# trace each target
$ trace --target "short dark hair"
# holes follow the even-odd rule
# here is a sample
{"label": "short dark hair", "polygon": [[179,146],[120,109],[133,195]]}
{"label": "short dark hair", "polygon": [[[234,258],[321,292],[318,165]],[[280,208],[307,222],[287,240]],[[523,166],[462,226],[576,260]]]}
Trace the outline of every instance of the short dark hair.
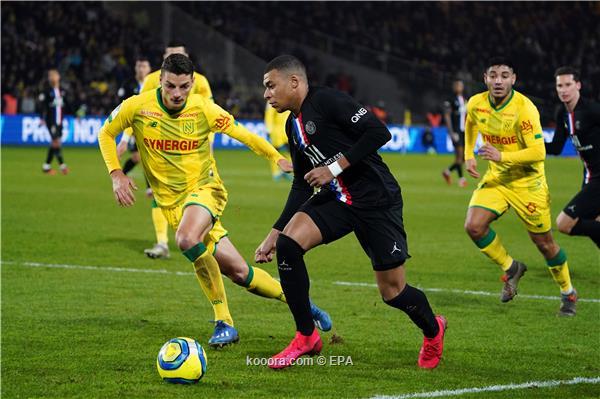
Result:
{"label": "short dark hair", "polygon": [[166,46],[167,47],[184,47],[187,53],[187,47],[183,41],[179,40],[170,40]]}
{"label": "short dark hair", "polygon": [[176,75],[193,75],[194,70],[194,66],[190,58],[182,54],[170,54],[163,62],[161,68],[161,72],[168,72],[172,73]]}
{"label": "short dark hair", "polygon": [[149,58],[143,55],[140,55],[136,57],[135,61],[138,62],[146,62],[150,63]]}
{"label": "short dark hair", "polygon": [[264,72],[265,74],[275,69],[279,70],[292,71],[299,71],[306,75],[306,68],[302,62],[297,58],[291,55],[280,55],[275,58],[269,62],[265,68]]}
{"label": "short dark hair", "polygon": [[557,68],[554,74],[555,78],[560,75],[573,75],[573,77],[574,81],[579,82],[580,80],[580,74],[579,70],[574,67],[570,66],[562,66],[558,68]]}
{"label": "short dark hair", "polygon": [[491,57],[486,64],[485,71],[487,72],[488,69],[493,66],[498,65],[503,65],[507,66],[515,72],[515,68],[513,63],[508,57],[502,56],[497,56],[495,57]]}

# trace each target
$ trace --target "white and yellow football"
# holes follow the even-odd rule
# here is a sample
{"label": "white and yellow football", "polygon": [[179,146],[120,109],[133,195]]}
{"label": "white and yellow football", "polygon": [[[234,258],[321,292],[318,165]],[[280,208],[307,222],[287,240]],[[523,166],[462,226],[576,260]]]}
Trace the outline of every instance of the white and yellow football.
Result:
{"label": "white and yellow football", "polygon": [[196,383],[203,377],[206,372],[207,364],[206,355],[204,349],[196,340],[185,337],[178,337],[170,340],[163,345],[158,354],[157,361],[157,366],[158,372],[164,381],[172,383],[185,384],[191,384]]}

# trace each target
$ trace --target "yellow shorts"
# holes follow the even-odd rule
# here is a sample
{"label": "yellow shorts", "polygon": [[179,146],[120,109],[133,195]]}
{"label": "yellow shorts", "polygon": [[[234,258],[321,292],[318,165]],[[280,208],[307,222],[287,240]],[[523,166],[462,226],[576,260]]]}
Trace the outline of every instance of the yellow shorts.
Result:
{"label": "yellow shorts", "polygon": [[532,190],[526,188],[518,189],[510,189],[503,185],[492,181],[482,181],[474,191],[470,200],[469,207],[478,207],[483,208],[494,213],[499,217],[511,207],[513,207],[519,217],[524,223],[528,231],[534,233],[544,233],[551,230],[550,196],[549,191],[545,182],[540,188]]}
{"label": "yellow shorts", "polygon": [[183,216],[183,212],[187,206],[194,205],[202,206],[210,213],[213,219],[213,227],[205,237],[204,242],[208,250],[214,253],[217,243],[228,234],[227,230],[223,227],[219,219],[223,212],[227,202],[227,192],[221,184],[215,183],[210,183],[199,188],[191,192],[186,196],[185,200],[175,207],[168,208],[160,207],[170,226],[176,231]]}

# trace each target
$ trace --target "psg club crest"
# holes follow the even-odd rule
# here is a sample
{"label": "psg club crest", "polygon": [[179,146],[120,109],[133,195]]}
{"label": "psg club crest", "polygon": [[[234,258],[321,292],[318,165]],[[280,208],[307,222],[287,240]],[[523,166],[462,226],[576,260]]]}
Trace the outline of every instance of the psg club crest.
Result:
{"label": "psg club crest", "polygon": [[312,121],[308,121],[305,125],[305,129],[307,133],[311,135],[315,133],[316,131],[316,126],[314,122]]}

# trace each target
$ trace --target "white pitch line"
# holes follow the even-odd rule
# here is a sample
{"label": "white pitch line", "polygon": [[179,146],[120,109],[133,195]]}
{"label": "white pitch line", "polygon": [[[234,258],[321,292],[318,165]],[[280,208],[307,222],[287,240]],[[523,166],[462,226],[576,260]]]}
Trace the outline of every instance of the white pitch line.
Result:
{"label": "white pitch line", "polygon": [[[424,291],[433,292],[452,293],[464,295],[487,296],[496,296],[499,294],[485,291],[463,290],[456,289],[434,288],[428,288],[418,287]],[[373,283],[348,282],[342,281],[335,281],[332,283],[336,285],[349,286],[372,287],[377,287],[377,285]],[[560,297],[556,296],[531,295],[523,294],[518,294],[519,298],[537,299],[544,300],[551,300],[553,301],[560,300]],[[600,299],[592,298],[579,298],[578,302],[585,302],[600,303]]]}
{"label": "white pitch line", "polygon": [[586,378],[588,377],[576,377],[569,380],[559,380],[533,381],[517,384],[498,385],[458,389],[454,390],[444,390],[412,393],[395,396],[379,395],[371,398],[374,399],[403,399],[426,398],[434,398],[456,396],[467,394],[487,392],[496,392],[534,388],[552,388],[564,385],[589,384],[596,384],[600,383],[600,377]]}
{"label": "white pitch line", "polygon": [[185,276],[194,275],[194,273],[177,271],[171,271],[164,269],[151,269],[129,268],[102,266],[60,264],[51,264],[35,262],[24,262],[6,261],[2,261],[1,264],[17,264],[28,267],[52,268],[67,269],[92,270],[99,271],[122,272],[157,274],[171,274]]}
{"label": "white pitch line", "polygon": [[[143,273],[148,274],[169,274],[181,276],[194,276],[193,272],[173,271],[162,269],[152,269],[130,268],[107,266],[73,265],[67,264],[54,264],[35,262],[1,261],[2,264],[14,264],[29,267],[69,269],[88,270],[118,272]],[[492,296],[497,296],[496,293],[481,291],[435,288],[425,288],[419,287],[425,291],[434,292],[442,292],[453,293],[461,295]],[[377,285],[372,283],[351,282],[341,281],[334,281],[333,285],[349,286],[372,287],[377,287]],[[548,300],[557,301],[559,297],[536,295],[519,294],[520,298]],[[600,299],[590,298],[579,298],[578,301],[583,302],[600,303]]]}

